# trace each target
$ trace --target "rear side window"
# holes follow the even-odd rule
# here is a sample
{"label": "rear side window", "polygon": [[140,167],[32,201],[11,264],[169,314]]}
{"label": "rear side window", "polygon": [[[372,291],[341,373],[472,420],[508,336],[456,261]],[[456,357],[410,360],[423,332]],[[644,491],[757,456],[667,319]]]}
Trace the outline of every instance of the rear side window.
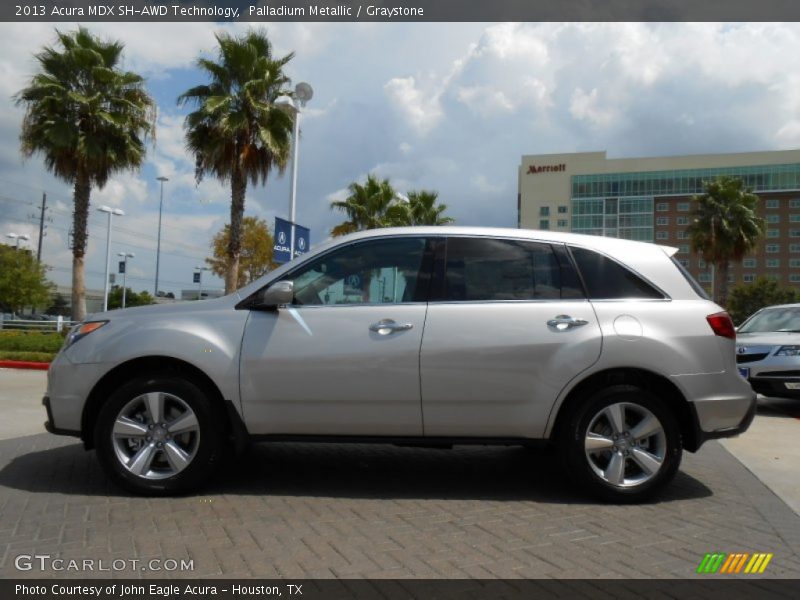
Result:
{"label": "rear side window", "polygon": [[545,300],[565,297],[575,297],[576,289],[568,287],[568,296],[562,295],[562,279],[561,266],[550,245],[541,243],[487,238],[454,238],[448,238],[445,265],[443,299],[449,301]]}
{"label": "rear side window", "polygon": [[590,299],[663,299],[664,295],[644,280],[620,264],[601,254],[587,249],[572,247],[571,251],[584,282]]}

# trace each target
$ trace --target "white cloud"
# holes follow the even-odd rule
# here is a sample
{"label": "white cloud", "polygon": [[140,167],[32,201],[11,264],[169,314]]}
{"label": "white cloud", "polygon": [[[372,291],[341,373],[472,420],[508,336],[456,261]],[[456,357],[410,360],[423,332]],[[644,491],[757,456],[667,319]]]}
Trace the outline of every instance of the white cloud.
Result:
{"label": "white cloud", "polygon": [[613,117],[613,113],[611,109],[607,108],[601,108],[599,100],[598,89],[594,88],[588,93],[579,87],[575,89],[572,95],[570,105],[570,113],[576,120],[586,121],[590,124],[599,126],[608,125],[611,121]]}
{"label": "white cloud", "polygon": [[420,135],[425,136],[439,121],[443,115],[440,102],[441,92],[430,89],[421,89],[414,77],[400,77],[391,79],[384,87],[385,92],[396,109],[403,115],[414,130]]}

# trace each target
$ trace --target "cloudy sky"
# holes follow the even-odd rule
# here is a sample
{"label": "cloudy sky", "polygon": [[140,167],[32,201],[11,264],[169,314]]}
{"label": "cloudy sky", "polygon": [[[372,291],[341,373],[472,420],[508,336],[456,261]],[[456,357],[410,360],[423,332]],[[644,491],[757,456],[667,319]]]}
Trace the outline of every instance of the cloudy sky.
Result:
{"label": "cloudy sky", "polygon": [[[278,53],[297,53],[287,70],[294,82],[309,81],[316,91],[302,122],[298,196],[298,223],[311,227],[313,244],[324,240],[342,217],[329,209],[330,200],[341,197],[348,184],[371,173],[390,178],[397,190],[436,189],[459,224],[516,226],[516,169],[522,154],[607,150],[610,158],[800,148],[800,27],[796,24],[466,24],[346,23],[342,24],[268,24],[266,28]],[[92,32],[125,42],[125,67],[142,73],[159,107],[157,140],[142,171],[117,175],[103,190],[93,192],[92,206],[107,204],[124,209],[127,215],[115,221],[111,252],[127,250],[136,254],[129,267],[129,285],[135,289],[153,289],[159,189],[155,177],[166,176],[160,289],[175,291],[191,287],[192,268],[208,255],[209,238],[227,221],[229,190],[211,177],[195,185],[192,160],[183,149],[183,110],[176,107],[176,96],[203,79],[192,63],[200,54],[213,55],[217,23],[92,24]],[[35,68],[32,53],[54,40],[53,24],[0,24],[0,233],[28,233],[34,248],[38,237],[38,206],[45,191],[52,209],[42,252],[54,282],[68,283],[72,256],[67,247],[71,208],[71,187],[48,174],[39,157],[21,160],[18,138],[22,114],[10,97],[27,83]],[[269,221],[288,212],[289,178],[273,175],[264,187],[248,188],[246,212]],[[102,289],[106,238],[105,215],[92,210],[86,285]],[[210,279],[208,287],[222,287],[220,280]],[[244,23],[226,29],[245,30]]]}

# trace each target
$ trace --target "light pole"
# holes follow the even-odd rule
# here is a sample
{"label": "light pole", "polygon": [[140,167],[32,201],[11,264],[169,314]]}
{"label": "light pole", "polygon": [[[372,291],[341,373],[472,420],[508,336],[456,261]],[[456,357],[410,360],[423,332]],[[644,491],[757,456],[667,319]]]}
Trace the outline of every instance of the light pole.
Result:
{"label": "light pole", "polygon": [[154,297],[158,297],[159,265],[160,267],[160,251],[161,231],[162,221],[163,199],[164,182],[168,181],[168,177],[160,176],[156,179],[160,182],[160,193],[159,216],[158,226],[157,245],[156,270],[155,275],[155,282]]}
{"label": "light pole", "polygon": [[125,252],[118,252],[118,256],[123,257],[123,285],[122,306],[123,310],[126,306],[126,286],[127,264],[128,258],[134,258],[136,254]]}
{"label": "light pole", "polygon": [[110,264],[110,248],[112,220],[112,215],[124,216],[125,212],[120,209],[113,209],[110,207],[104,205],[98,208],[99,212],[104,212],[108,214],[107,251],[107,256],[105,274],[104,297],[104,301],[103,308],[104,312],[108,310],[109,280]]}
{"label": "light pole", "polygon": [[8,233],[5,237],[16,240],[15,249],[19,249],[20,241],[23,240],[28,241],[31,237],[26,234]]}
{"label": "light pole", "polygon": [[313,89],[308,83],[303,82],[296,84],[294,98],[284,96],[277,99],[275,103],[292,111],[295,116],[294,122],[293,139],[292,178],[290,197],[289,217],[290,223],[290,260],[294,260],[295,238],[296,200],[299,148],[299,127],[301,110],[313,96]]}
{"label": "light pole", "polygon": [[195,266],[195,270],[197,271],[198,279],[198,300],[202,300],[202,271],[210,271],[211,267]]}

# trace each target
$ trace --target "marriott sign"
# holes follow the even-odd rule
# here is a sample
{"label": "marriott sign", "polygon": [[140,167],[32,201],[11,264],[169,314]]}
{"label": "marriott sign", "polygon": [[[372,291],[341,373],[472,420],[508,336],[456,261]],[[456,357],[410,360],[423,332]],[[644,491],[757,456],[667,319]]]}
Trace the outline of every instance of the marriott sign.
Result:
{"label": "marriott sign", "polygon": [[542,166],[530,165],[526,174],[536,174],[550,172],[564,172],[566,169],[566,165],[562,163],[557,165],[546,165]]}

